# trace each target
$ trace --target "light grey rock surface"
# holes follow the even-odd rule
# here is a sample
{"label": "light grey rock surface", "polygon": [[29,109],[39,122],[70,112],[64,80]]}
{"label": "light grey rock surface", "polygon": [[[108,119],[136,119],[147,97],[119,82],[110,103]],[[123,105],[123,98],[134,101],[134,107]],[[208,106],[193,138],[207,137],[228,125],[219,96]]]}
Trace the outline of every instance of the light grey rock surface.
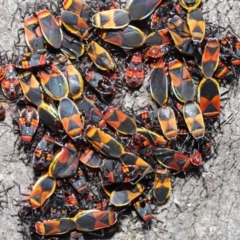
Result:
{"label": "light grey rock surface", "polygon": [[[157,207],[155,211],[155,215],[151,231],[142,231],[142,224],[131,217],[122,217],[119,231],[114,235],[113,239],[123,240],[158,239],[187,240],[193,239],[196,240],[213,240],[218,239],[225,240],[236,240],[240,239],[240,186],[239,182],[240,174],[240,163],[239,159],[240,153],[240,129],[239,125],[240,117],[240,95],[238,89],[236,94],[228,101],[224,110],[223,117],[227,117],[230,113],[234,113],[234,121],[230,124],[223,126],[223,132],[218,135],[216,140],[219,145],[219,150],[217,158],[211,159],[204,164],[204,170],[200,176],[189,175],[184,178],[177,177],[173,177],[173,187],[171,196],[168,202],[162,206]],[[0,224],[0,240],[18,240],[23,238],[19,232],[17,217],[12,216],[17,214],[17,209],[15,200],[19,200],[23,199],[13,181],[19,182],[22,192],[27,193],[31,192],[27,188],[32,181],[32,171],[31,167],[26,167],[18,158],[18,153],[13,151],[14,142],[16,138],[11,129],[3,123],[0,123],[0,201],[8,201],[8,203],[2,202],[3,209],[0,208],[1,223]],[[205,0],[203,10],[206,14],[208,20],[225,27],[229,24],[240,35],[240,0]],[[11,50],[17,35],[17,29],[19,28],[20,20],[18,13],[14,18],[13,15],[18,5],[17,1],[7,0],[0,0],[0,48],[6,50]],[[132,103],[132,95],[136,97],[134,109],[146,105],[142,103],[145,92],[142,87],[139,92],[127,93],[125,102]],[[3,196],[2,189],[15,186],[8,191],[7,195]],[[5,122],[11,125],[11,121],[8,110]],[[12,26],[10,25],[13,20]]]}

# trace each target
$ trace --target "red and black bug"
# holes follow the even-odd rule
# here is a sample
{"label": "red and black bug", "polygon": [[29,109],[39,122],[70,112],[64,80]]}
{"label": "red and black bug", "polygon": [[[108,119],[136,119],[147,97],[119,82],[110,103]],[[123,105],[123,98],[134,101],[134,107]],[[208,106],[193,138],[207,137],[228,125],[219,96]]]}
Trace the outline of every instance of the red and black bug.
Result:
{"label": "red and black bug", "polygon": [[161,2],[161,0],[131,0],[126,7],[126,9],[129,13],[131,18],[131,20],[141,20],[148,17],[155,9]]}
{"label": "red and black bug", "polygon": [[116,89],[113,84],[111,80],[105,76],[102,75],[96,72],[92,71],[89,71],[85,77],[85,80],[98,92],[101,94],[106,95],[110,95],[115,93]]}
{"label": "red and black bug", "polygon": [[55,133],[60,133],[58,132],[62,130],[62,124],[59,118],[58,112],[55,106],[51,104],[49,104],[43,101],[38,107],[37,109],[39,116],[40,119],[46,127]]}
{"label": "red and black bug", "polygon": [[84,118],[86,123],[86,125],[93,125],[102,129],[106,127],[106,123],[104,119],[103,121],[103,114],[96,106],[92,100],[86,97],[85,97],[81,99],[79,98],[74,101],[77,106],[79,111],[84,114]]}
{"label": "red and black bug", "polygon": [[19,121],[19,126],[22,142],[26,143],[30,143],[35,132],[38,127],[39,121],[39,115],[36,109],[32,107],[28,106],[21,111]]}
{"label": "red and black bug", "polygon": [[41,222],[37,222],[35,225],[36,231],[39,235],[47,236],[50,235],[63,234],[76,228],[76,224],[74,220],[70,218],[58,218],[60,219],[49,220]]}
{"label": "red and black bug", "polygon": [[33,209],[41,207],[48,198],[54,193],[56,186],[56,180],[53,178],[48,176],[48,174],[45,174],[41,176],[35,184],[29,196],[29,200],[31,205]]}
{"label": "red and black bug", "polygon": [[135,52],[131,60],[126,69],[125,78],[127,85],[132,88],[136,88],[140,86],[142,84],[144,77],[144,69],[142,61],[142,56],[140,52]]}
{"label": "red and black bug", "polygon": [[152,221],[153,217],[153,212],[151,206],[150,200],[147,198],[143,198],[145,199],[140,199],[134,202],[133,205],[135,209],[143,221],[148,224],[149,223]]}
{"label": "red and black bug", "polygon": [[36,53],[27,52],[21,55],[18,55],[13,62],[16,68],[27,70],[29,69],[38,67],[43,66],[50,65],[52,61],[51,60],[51,59],[46,56],[47,55]]}
{"label": "red and black bug", "polygon": [[19,82],[19,80],[16,69],[14,64],[8,64],[4,66],[6,67],[0,69],[0,75],[1,89],[4,96],[11,101],[15,101],[18,100],[21,95],[21,88]]}
{"label": "red and black bug", "polygon": [[190,168],[194,166],[199,167],[201,164],[202,166],[202,157],[200,153],[198,152],[193,153],[192,155],[188,156],[185,154],[171,149],[167,149],[163,150],[164,149],[157,149],[159,150],[155,151],[155,155],[160,164],[161,164],[169,169],[181,172],[185,172],[189,171]]}
{"label": "red and black bug", "polygon": [[113,10],[109,10],[96,13],[92,18],[92,25],[97,28],[104,29],[118,29],[126,27],[132,19],[131,18],[128,12],[128,11],[121,9],[111,9]]}
{"label": "red and black bug", "polygon": [[41,85],[45,92],[51,99],[59,101],[60,100],[63,98],[68,96],[69,92],[69,87],[67,79],[61,70],[53,64],[46,69],[44,69],[39,72],[39,76],[41,80]]}
{"label": "red and black bug", "polygon": [[38,169],[40,170],[48,167],[52,159],[53,154],[53,150],[55,143],[55,138],[50,136],[49,134],[45,134],[38,144],[34,152],[33,160],[34,168]]}
{"label": "red and black bug", "polygon": [[109,157],[117,158],[122,154],[125,152],[123,147],[121,143],[116,140],[111,136],[110,135],[105,133],[99,129],[93,126],[89,125],[86,129],[85,132],[85,136],[87,140],[96,150]]}
{"label": "red and black bug", "polygon": [[98,155],[100,154],[95,151],[95,150],[88,147],[86,147],[81,153],[80,157],[79,158],[80,161],[84,164],[92,168],[100,168],[98,167],[102,166],[102,157]]}
{"label": "red and black bug", "polygon": [[100,167],[101,171],[101,175],[102,184],[105,185],[117,183],[131,183],[139,176],[140,172],[139,168],[135,165],[122,165],[113,160],[104,160],[103,163],[104,164]]}
{"label": "red and black bug", "polygon": [[49,45],[56,49],[58,49],[61,47],[61,43],[63,38],[63,35],[60,27],[58,23],[50,11],[46,9],[44,9],[40,11],[36,13],[36,14],[38,21],[39,26],[44,37],[44,38]]}
{"label": "red and black bug", "polygon": [[117,8],[117,4],[115,0],[97,0],[98,7],[99,11],[106,10],[116,9]]}
{"label": "red and black bug", "polygon": [[153,189],[153,195],[157,202],[157,203],[162,204],[169,198],[171,191],[171,181],[168,169],[158,168],[155,171],[155,175]]}
{"label": "red and black bug", "polygon": [[4,120],[6,115],[6,111],[5,108],[1,102],[0,103],[0,121]]}
{"label": "red and black bug", "polygon": [[205,22],[203,18],[203,15],[200,9],[197,8],[197,9],[190,10],[187,15],[187,21],[192,38],[193,42],[199,44],[204,39],[205,35],[205,30],[206,26]]}
{"label": "red and black bug", "polygon": [[220,44],[217,38],[209,38],[206,45],[205,46],[204,51],[202,57],[202,72],[205,77],[206,78],[210,78],[212,77],[214,72],[217,68],[219,60],[220,48]]}
{"label": "red and black bug", "polygon": [[161,2],[160,5],[159,5],[151,16],[150,28],[153,30],[158,30],[164,26],[166,26],[169,15],[170,9],[169,10],[170,6],[168,3]]}
{"label": "red and black bug", "polygon": [[146,128],[147,129],[157,129],[159,124],[158,120],[157,113],[156,111],[151,111],[152,110],[148,111],[144,111],[140,113],[135,115],[134,117],[135,123],[136,121],[137,126]]}
{"label": "red and black bug", "polygon": [[125,206],[129,204],[143,193],[144,189],[143,185],[139,183],[135,184],[137,185],[127,184],[123,184],[119,187],[118,187],[111,193],[110,198],[110,203],[115,206],[118,207],[120,207]]}
{"label": "red and black bug", "polygon": [[163,148],[165,148],[167,145],[167,140],[165,140],[163,136],[147,129],[143,128],[138,128],[137,131],[137,133],[132,136],[131,143],[135,151],[139,152],[145,156],[150,156],[153,154],[154,150],[158,148],[158,147]]}
{"label": "red and black bug", "polygon": [[69,32],[84,40],[87,40],[91,32],[91,28],[87,22],[77,14],[76,13],[64,10],[61,13],[61,20],[63,25],[66,29]]}
{"label": "red and black bug", "polygon": [[211,118],[215,118],[219,116],[220,114],[220,90],[219,84],[215,79],[211,78],[209,79],[202,79],[198,87],[198,100],[200,108],[204,117]]}
{"label": "red and black bug", "polygon": [[49,167],[48,174],[52,177],[56,179],[59,178],[64,178],[73,177],[76,173],[79,161],[79,157],[80,153],[76,151],[75,145],[70,142],[69,142],[62,147],[61,151],[57,152],[54,156]]}
{"label": "red and black bug", "polygon": [[193,43],[191,34],[186,22],[180,17],[176,15],[173,17],[168,19],[168,27],[176,48],[182,53],[193,56],[195,52],[195,48]]}
{"label": "red and black bug", "polygon": [[104,111],[103,119],[107,122],[106,123],[122,134],[127,135],[132,135],[136,133],[137,129],[137,127],[135,121],[127,115],[120,110],[115,108],[111,106],[108,106]]}
{"label": "red and black bug", "polygon": [[81,97],[83,93],[84,88],[84,84],[82,76],[80,73],[69,60],[66,63],[66,70],[64,73],[68,82],[69,90],[71,99],[77,99]]}
{"label": "red and black bug", "polygon": [[86,50],[86,51],[88,55],[95,65],[101,70],[105,71],[114,70],[115,68],[115,63],[113,59],[107,50],[100,46],[97,42],[93,41],[92,41],[87,45]]}
{"label": "red and black bug", "polygon": [[[76,223],[76,228],[81,231],[86,232],[90,232],[96,230],[105,228],[109,227],[113,225],[117,222],[117,218],[118,216],[116,212],[107,210],[88,210],[80,212],[73,218]],[[89,222],[93,223],[89,225],[86,225],[86,221]]]}
{"label": "red and black bug", "polygon": [[183,116],[190,134],[197,140],[202,139],[205,133],[205,123],[203,117],[202,112],[198,104],[192,101],[187,101],[183,106]]}
{"label": "red and black bug", "polygon": [[104,41],[120,47],[124,49],[132,49],[137,48],[143,45],[145,41],[145,34],[138,28],[134,26],[130,25],[129,25],[122,30],[115,31],[117,30],[112,30],[102,31],[99,35]]}
{"label": "red and black bug", "polygon": [[154,64],[151,65],[153,69],[152,70],[150,77],[150,90],[152,98],[161,106],[162,106],[167,103],[168,99],[168,87],[167,72],[165,68],[165,62],[161,59],[160,59],[153,65]]}
{"label": "red and black bug", "polygon": [[20,73],[18,76],[18,82],[20,83],[22,91],[26,99],[30,102],[37,106],[39,106],[43,101],[43,94],[41,90],[40,85],[36,78],[35,77],[31,72],[27,71],[27,72]]}
{"label": "red and black bug", "polygon": [[63,38],[61,46],[61,50],[63,54],[69,58],[69,59],[74,60],[78,59],[80,57],[84,54],[84,45],[81,41],[80,39],[73,39],[67,31],[63,31]]}
{"label": "red and black bug", "polygon": [[177,123],[174,111],[168,106],[164,106],[158,109],[158,119],[164,136],[171,141],[176,141],[178,129],[177,127]]}
{"label": "red and black bug", "polygon": [[83,131],[84,125],[84,119],[81,115],[75,103],[73,102],[68,98],[63,98],[59,103],[58,112],[61,122],[66,133],[74,140],[80,138]]}
{"label": "red and black bug", "polygon": [[62,4],[63,4],[63,8],[66,10],[71,11],[79,15],[79,16],[87,21],[89,18],[92,11],[90,7],[85,3],[81,1],[77,0],[64,0]]}
{"label": "red and black bug", "polygon": [[136,182],[135,180],[134,183],[136,183],[140,181],[142,179],[147,175],[153,172],[153,169],[151,165],[138,156],[132,153],[128,152],[124,153],[120,156],[120,159],[123,164],[130,165],[134,165],[138,167],[139,169],[139,175],[140,175]]}
{"label": "red and black bug", "polygon": [[145,58],[152,58],[154,59],[162,57],[168,52],[170,51],[171,47],[168,47],[168,46],[171,42],[171,37],[168,29],[163,29],[158,31],[149,33],[146,37],[145,39],[145,43],[148,48],[145,54]]}
{"label": "red and black bug", "polygon": [[219,61],[218,65],[214,73],[213,77],[216,77],[218,79],[223,79],[229,75],[231,71],[230,70],[228,66],[221,61]]}
{"label": "red and black bug", "polygon": [[73,177],[69,179],[69,181],[73,187],[80,195],[80,196],[84,196],[88,194],[89,193],[89,189],[87,181],[84,175],[82,170],[79,168],[78,167],[77,172]]}
{"label": "red and black bug", "polygon": [[169,73],[171,80],[171,85],[175,96],[179,101],[184,102],[191,100],[193,100],[195,93],[195,86],[192,78],[188,70],[185,65],[178,60],[175,60],[170,62],[168,67]]}
{"label": "red and black bug", "polygon": [[39,25],[37,17],[33,15],[30,15],[25,18],[23,23],[24,29],[24,33],[26,42],[31,52],[34,52],[45,51],[45,44],[43,35]]}
{"label": "red and black bug", "polygon": [[168,29],[166,28],[164,29],[163,29],[153,32],[150,33],[146,36],[145,41],[146,46],[152,46],[159,45],[163,46],[167,44],[171,43],[171,36]]}

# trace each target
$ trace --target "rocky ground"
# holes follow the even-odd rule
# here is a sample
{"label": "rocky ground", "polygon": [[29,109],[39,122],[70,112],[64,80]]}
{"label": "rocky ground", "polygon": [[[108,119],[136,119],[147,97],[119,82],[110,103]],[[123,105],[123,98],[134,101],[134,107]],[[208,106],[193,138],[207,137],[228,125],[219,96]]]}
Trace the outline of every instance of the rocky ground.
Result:
{"label": "rocky ground", "polygon": [[[238,88],[230,99],[225,100],[226,105],[223,113],[222,120],[233,113],[233,121],[223,126],[222,131],[217,136],[216,141],[219,145],[217,157],[206,162],[200,175],[188,175],[185,177],[174,177],[172,193],[168,202],[162,206],[156,207],[152,230],[142,231],[143,227],[140,221],[135,221],[134,217],[122,217],[119,231],[112,237],[119,240],[126,239],[161,239],[188,240],[192,239],[196,240],[219,239],[235,240],[240,239],[240,230],[239,226],[240,222],[240,186],[239,182],[240,174],[240,163],[239,159],[240,151],[240,127],[238,126],[240,119],[240,94]],[[22,161],[18,160],[18,152],[13,151],[16,138],[11,129],[10,111],[7,111],[7,117],[4,123],[0,123],[0,214],[1,218],[0,229],[0,240],[18,240],[23,238],[19,232],[18,221],[16,216],[17,212],[16,201],[22,199],[17,186],[14,182],[20,183],[22,192],[26,193],[30,192],[27,188],[32,180],[32,168],[26,167]],[[204,11],[207,20],[226,27],[230,24],[236,33],[240,34],[240,0],[204,0]],[[17,1],[7,0],[0,0],[0,49],[12,51],[12,47],[16,38],[20,22],[19,14],[14,15],[18,5]],[[144,91],[141,89],[133,94],[128,93],[124,102],[132,102],[132,96],[134,95],[136,101],[144,101],[142,95]],[[4,189],[8,189],[6,195]]]}

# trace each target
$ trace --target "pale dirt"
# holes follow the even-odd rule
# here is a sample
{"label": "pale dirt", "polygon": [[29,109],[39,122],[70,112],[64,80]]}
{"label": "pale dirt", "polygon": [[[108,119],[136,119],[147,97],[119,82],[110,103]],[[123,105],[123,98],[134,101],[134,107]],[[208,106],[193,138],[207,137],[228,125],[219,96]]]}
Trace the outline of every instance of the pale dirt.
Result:
{"label": "pale dirt", "polygon": [[[239,182],[240,178],[240,163],[239,159],[240,153],[240,129],[239,125],[240,117],[240,96],[238,89],[236,94],[228,101],[223,113],[223,118],[228,116],[230,113],[234,113],[234,121],[230,124],[223,126],[223,133],[218,135],[216,141],[220,144],[217,158],[211,159],[204,164],[204,170],[200,176],[191,176],[189,175],[184,178],[174,177],[172,193],[168,202],[155,210],[155,217],[152,229],[144,233],[142,230],[142,224],[131,217],[129,218],[121,219],[120,230],[114,235],[113,239],[124,240],[146,239],[201,240],[215,239],[228,240],[236,240],[240,239],[240,186]],[[21,186],[22,192],[27,193],[31,192],[27,188],[32,181],[32,171],[30,167],[26,167],[22,162],[18,160],[18,152],[13,156],[13,145],[16,138],[10,128],[1,123],[0,125],[0,200],[8,201],[8,203],[2,203],[3,209],[0,208],[0,240],[18,240],[22,239],[21,234],[17,232],[19,229],[16,215],[17,211],[14,200],[18,200],[22,199],[16,186],[13,181],[18,182]],[[240,34],[240,0],[214,0],[210,1],[206,0],[204,6],[204,10],[208,16],[208,20],[223,26],[230,24],[236,33]],[[17,7],[17,1],[9,0],[0,0],[0,47],[5,50],[11,50],[19,27],[20,20],[18,16],[13,19],[12,15],[15,11]],[[139,92],[132,94],[129,92],[126,96],[125,102],[131,103],[132,95],[141,107],[144,102],[146,92],[142,87]],[[10,191],[9,189],[7,196],[3,196],[2,189],[14,186]],[[9,110],[5,122],[11,125]],[[12,27],[9,24],[14,20]]]}

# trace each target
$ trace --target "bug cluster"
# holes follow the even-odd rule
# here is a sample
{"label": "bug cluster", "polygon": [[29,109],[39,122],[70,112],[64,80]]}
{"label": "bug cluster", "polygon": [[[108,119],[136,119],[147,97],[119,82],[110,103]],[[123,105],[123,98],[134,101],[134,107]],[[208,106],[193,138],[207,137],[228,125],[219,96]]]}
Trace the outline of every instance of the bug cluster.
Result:
{"label": "bug cluster", "polygon": [[[238,76],[240,61],[240,39],[232,31],[221,35],[218,27],[206,22],[201,12],[202,0],[181,0],[177,1],[163,0],[132,0],[123,8],[119,2],[109,0],[86,3],[79,0],[65,0],[57,3],[51,2],[50,9],[36,3],[39,9],[32,14],[24,15],[23,28],[27,51],[23,52],[1,67],[0,74],[2,94],[19,109],[19,115],[14,118],[16,132],[20,133],[20,145],[28,154],[28,159],[33,165],[37,179],[24,205],[18,213],[24,227],[23,235],[31,239],[83,239],[86,234],[102,234],[106,236],[110,231],[114,232],[123,210],[133,206],[144,223],[150,224],[153,217],[151,204],[162,204],[169,198],[171,190],[171,181],[170,176],[180,172],[188,172],[199,169],[204,162],[216,153],[216,145],[214,138],[220,127],[221,95],[229,92]],[[115,95],[128,86],[131,90],[140,89],[144,81],[148,81],[149,96],[153,98],[153,106],[143,110],[136,111],[119,106],[115,100]],[[0,108],[0,118],[4,120],[5,110],[1,103]],[[16,43],[17,50],[23,47]]]}

